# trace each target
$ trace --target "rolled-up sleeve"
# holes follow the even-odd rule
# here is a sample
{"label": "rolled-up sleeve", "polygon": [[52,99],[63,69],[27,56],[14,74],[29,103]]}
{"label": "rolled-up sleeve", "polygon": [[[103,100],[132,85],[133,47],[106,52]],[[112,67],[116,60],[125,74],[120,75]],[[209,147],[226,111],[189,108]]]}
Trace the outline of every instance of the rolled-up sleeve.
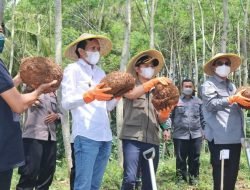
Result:
{"label": "rolled-up sleeve", "polygon": [[83,94],[79,94],[79,91],[77,90],[76,83],[76,74],[73,65],[69,65],[69,66],[65,68],[63,78],[61,85],[62,85],[62,107],[66,110],[74,109],[75,108],[84,104],[85,104],[83,100]]}
{"label": "rolled-up sleeve", "polygon": [[230,105],[227,99],[228,95],[227,97],[219,96],[219,95],[214,85],[209,83],[204,83],[202,87],[202,94],[203,106],[205,106],[208,111],[215,111],[224,110],[224,108],[229,106]]}

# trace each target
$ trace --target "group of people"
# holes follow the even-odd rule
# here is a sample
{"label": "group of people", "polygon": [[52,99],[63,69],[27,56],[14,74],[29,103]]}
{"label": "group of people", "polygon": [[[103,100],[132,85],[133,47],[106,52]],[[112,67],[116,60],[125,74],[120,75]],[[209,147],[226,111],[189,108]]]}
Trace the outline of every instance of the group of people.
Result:
{"label": "group of people", "polygon": [[[225,149],[229,150],[229,159],[225,160],[224,190],[233,190],[236,182],[239,166],[241,147],[240,140],[243,135],[243,118],[242,109],[238,104],[250,106],[249,101],[241,95],[242,91],[235,94],[236,88],[228,79],[228,75],[239,67],[241,60],[238,55],[225,53],[216,55],[204,65],[204,71],[209,77],[202,86],[201,99],[194,95],[194,84],[189,78],[182,81],[182,92],[177,105],[157,112],[151,101],[154,87],[158,82],[167,85],[173,81],[165,77],[157,77],[164,64],[164,58],[161,52],[150,48],[137,54],[128,62],[127,71],[136,78],[136,84],[134,89],[126,93],[122,97],[124,108],[124,121],[120,136],[122,143],[124,160],[123,165],[123,177],[121,190],[134,190],[139,172],[142,177],[142,190],[152,190],[152,184],[148,162],[143,156],[143,152],[151,148],[155,149],[154,168],[156,173],[159,160],[159,148],[160,142],[159,131],[162,130],[164,140],[171,140],[171,130],[166,126],[171,126],[176,158],[176,174],[178,183],[188,182],[192,185],[197,184],[199,177],[199,161],[202,139],[207,139],[211,156],[211,161],[213,172],[214,190],[220,189],[220,151]],[[99,190],[111,151],[112,137],[108,112],[114,109],[120,99],[106,93],[111,88],[104,88],[104,84],[99,82],[105,77],[105,72],[97,64],[102,56],[108,55],[112,48],[112,42],[105,36],[84,33],[66,48],[65,56],[75,62],[65,67],[62,83],[62,107],[72,113],[72,142],[74,174],[71,179],[71,189],[78,190]],[[20,179],[15,189],[49,189],[55,171],[56,147],[55,126],[62,116],[58,107],[58,103],[54,93],[42,94],[45,90],[55,83],[55,81],[42,85],[28,93],[20,94],[15,87],[22,82],[19,75],[12,79],[1,60],[0,65],[0,161],[0,189],[9,190],[14,166],[19,168]],[[18,114],[26,111],[26,118],[22,133],[20,127]]]}

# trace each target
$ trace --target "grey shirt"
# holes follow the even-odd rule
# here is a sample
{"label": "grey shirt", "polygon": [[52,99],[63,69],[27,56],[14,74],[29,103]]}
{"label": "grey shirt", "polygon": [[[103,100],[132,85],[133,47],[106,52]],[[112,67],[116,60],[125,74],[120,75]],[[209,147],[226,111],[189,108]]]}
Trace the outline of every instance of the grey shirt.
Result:
{"label": "grey shirt", "polygon": [[198,97],[192,96],[191,98],[187,98],[186,99],[184,95],[181,95],[179,101],[177,105],[171,114],[170,121],[171,119],[173,133],[172,136],[177,139],[193,139],[197,138],[202,137],[203,133],[202,128],[204,128],[205,124],[203,117],[202,108],[202,102]]}
{"label": "grey shirt", "polygon": [[214,144],[235,144],[239,143],[244,134],[243,129],[244,122],[242,109],[235,103],[230,105],[227,99],[231,95],[235,94],[236,89],[235,85],[231,83],[228,79],[224,80],[216,76],[212,76],[206,80],[202,86],[202,96],[204,116],[206,124],[205,131],[205,136],[208,141],[214,140]]}
{"label": "grey shirt", "polygon": [[54,122],[55,123],[49,124],[45,123],[45,119],[48,114],[53,112],[58,114],[61,119],[62,115],[59,111],[57,102],[56,97],[53,93],[49,93],[47,94],[43,94],[38,98],[41,102],[41,104],[37,106],[33,106],[28,109],[26,113],[26,115],[25,124],[24,124],[22,137],[25,138],[29,138],[41,140],[46,140],[46,142],[49,138],[49,133],[52,141],[56,141],[56,124],[59,120],[59,119]]}

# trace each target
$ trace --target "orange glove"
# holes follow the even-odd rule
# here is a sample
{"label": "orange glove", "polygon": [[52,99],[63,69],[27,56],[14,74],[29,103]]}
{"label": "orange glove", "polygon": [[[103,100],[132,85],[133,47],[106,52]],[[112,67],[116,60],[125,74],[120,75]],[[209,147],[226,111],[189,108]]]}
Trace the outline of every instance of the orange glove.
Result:
{"label": "orange glove", "polygon": [[242,105],[243,106],[250,106],[250,100],[247,98],[243,96],[242,97],[242,93],[246,90],[244,89],[240,91],[236,94],[232,96],[228,97],[228,101],[230,104],[234,103],[238,103]]}
{"label": "orange glove", "polygon": [[160,83],[164,85],[167,85],[173,82],[168,78],[166,77],[156,77],[158,78],[154,78],[142,84],[144,89],[144,91],[145,93],[151,90],[151,88],[153,88],[156,84],[160,82]]}
{"label": "orange glove", "polygon": [[164,109],[160,111],[159,110],[158,117],[159,121],[166,121],[169,117],[172,110],[171,108],[166,108]]}
{"label": "orange glove", "polygon": [[113,95],[109,94],[106,94],[104,93],[108,91],[112,88],[102,88],[104,85],[104,83],[99,83],[101,84],[98,84],[95,88],[88,91],[83,95],[83,101],[84,99],[85,103],[89,103],[95,100],[95,99],[101,101],[107,101],[111,99],[112,99]]}

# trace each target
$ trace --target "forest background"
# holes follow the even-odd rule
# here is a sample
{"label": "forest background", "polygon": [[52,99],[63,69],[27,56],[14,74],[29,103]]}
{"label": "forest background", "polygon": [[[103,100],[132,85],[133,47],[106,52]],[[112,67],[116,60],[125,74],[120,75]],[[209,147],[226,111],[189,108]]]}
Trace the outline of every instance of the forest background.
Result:
{"label": "forest background", "polygon": [[[12,75],[17,75],[21,58],[29,56],[44,56],[52,58],[64,68],[70,61],[64,58],[62,54],[66,46],[83,33],[91,33],[107,35],[113,41],[113,49],[109,55],[101,59],[100,66],[108,73],[115,70],[125,70],[128,60],[138,52],[151,48],[159,49],[165,57],[164,68],[160,75],[166,76],[172,79],[175,84],[180,88],[180,83],[185,77],[194,80],[197,91],[206,77],[203,72],[202,65],[217,53],[226,52],[239,54],[242,58],[242,65],[231,77],[237,86],[249,84],[249,66],[248,62],[249,50],[249,0],[0,0],[0,23],[4,23],[6,36],[5,48],[1,57]],[[172,142],[161,143],[161,159],[157,175],[158,188],[163,190],[186,189],[212,189],[211,168],[206,143],[204,143],[201,159],[201,178],[197,188],[186,185],[180,188],[175,185],[175,161]],[[102,189],[119,189],[122,177],[122,156],[121,145],[117,135],[120,130],[122,122],[122,100],[117,108],[110,115],[113,134],[113,148],[108,167],[105,174]],[[68,173],[71,161],[70,156],[70,115],[63,110],[64,118],[62,122],[62,126],[58,126],[58,154],[57,169],[51,189],[69,189]],[[237,189],[250,189],[249,168],[243,150]],[[15,173],[12,186],[13,190],[19,174]],[[250,122],[247,118],[246,131],[248,132]],[[58,93],[60,99],[60,89]]]}

